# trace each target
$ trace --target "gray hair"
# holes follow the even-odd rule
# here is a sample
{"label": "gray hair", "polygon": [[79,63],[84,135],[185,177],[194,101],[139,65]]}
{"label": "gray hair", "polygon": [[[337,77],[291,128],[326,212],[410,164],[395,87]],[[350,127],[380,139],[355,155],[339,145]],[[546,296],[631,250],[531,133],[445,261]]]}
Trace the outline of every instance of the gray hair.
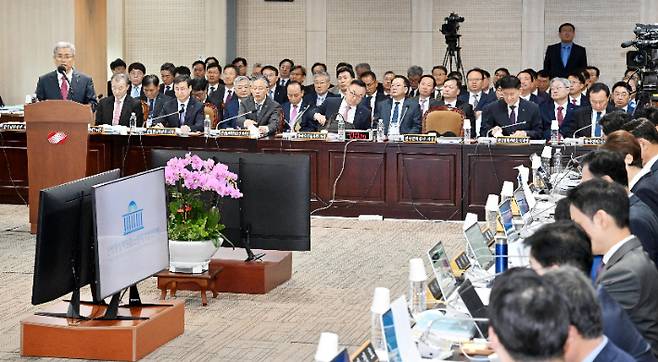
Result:
{"label": "gray hair", "polygon": [[258,81],[262,81],[265,82],[266,87],[270,88],[269,87],[269,80],[263,76],[261,75],[260,75],[253,77],[251,80],[251,84],[252,84]]}
{"label": "gray hair", "polygon": [[56,56],[58,50],[61,49],[66,49],[66,48],[70,49],[74,57],[75,55],[75,47],[72,43],[63,41],[60,41],[56,43],[53,50],[53,56]]}
{"label": "gray hair", "polygon": [[556,77],[551,80],[549,85],[552,86],[554,82],[561,82],[566,88],[570,88],[571,83],[568,79],[559,77]]}
{"label": "gray hair", "polygon": [[239,76],[234,79],[234,85],[235,85],[239,83],[247,82],[248,83],[250,81],[249,77],[245,76]]}
{"label": "gray hair", "polygon": [[360,63],[355,66],[355,70],[357,68],[364,68],[368,70],[366,71],[370,71],[371,69],[371,67],[369,63]]}
{"label": "gray hair", "polygon": [[591,282],[581,270],[573,266],[567,265],[563,265],[556,269],[552,269],[546,272],[543,277],[546,281],[555,286],[565,297],[569,311],[570,318],[570,324],[573,325],[584,338],[589,339],[597,338],[603,334],[603,326],[602,313],[593,287]]}
{"label": "gray hair", "polygon": [[123,73],[116,73],[118,74],[114,74],[111,78],[111,82],[118,81],[122,81],[127,85],[129,85],[129,79],[127,75]]}
{"label": "gray hair", "polygon": [[416,65],[412,65],[412,66],[408,68],[407,73],[408,76],[412,76],[414,75],[418,76],[422,76],[423,72],[423,71],[422,67]]}
{"label": "gray hair", "polygon": [[323,71],[322,71],[315,73],[313,77],[314,79],[315,80],[321,77],[324,77],[328,80],[326,81],[331,81],[331,77],[330,76],[327,72]]}

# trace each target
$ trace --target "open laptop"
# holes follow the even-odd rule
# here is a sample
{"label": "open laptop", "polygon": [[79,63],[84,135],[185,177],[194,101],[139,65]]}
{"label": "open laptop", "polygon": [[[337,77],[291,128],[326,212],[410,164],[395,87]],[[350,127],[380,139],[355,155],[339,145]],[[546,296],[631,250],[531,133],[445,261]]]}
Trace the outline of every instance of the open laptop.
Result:
{"label": "open laptop", "polygon": [[444,300],[447,301],[455,291],[459,285],[451,270],[450,264],[450,260],[441,241],[440,241],[430,249],[427,254],[437,282]]}
{"label": "open laptop", "polygon": [[[484,319],[488,319],[487,307],[483,301],[481,296],[477,289],[472,284],[470,280],[466,279],[460,286],[458,289],[458,293],[472,318]],[[479,334],[484,338],[488,338],[488,329],[489,323],[486,321],[475,321]]]}
{"label": "open laptop", "polygon": [[525,191],[522,187],[518,187],[513,194],[513,198],[519,210],[520,215],[523,220],[524,224],[527,225],[531,223],[533,219],[530,206],[526,197]]}
{"label": "open laptop", "polygon": [[498,211],[500,219],[501,224],[503,228],[508,243],[514,242],[519,238],[519,234],[517,233],[513,222],[512,204],[513,198],[508,198],[499,204]]}
{"label": "open laptop", "polygon": [[464,234],[467,244],[467,246],[471,253],[475,258],[474,263],[484,270],[488,270],[493,265],[495,260],[491,251],[489,248],[487,239],[484,236],[478,223],[476,222],[464,229]]}

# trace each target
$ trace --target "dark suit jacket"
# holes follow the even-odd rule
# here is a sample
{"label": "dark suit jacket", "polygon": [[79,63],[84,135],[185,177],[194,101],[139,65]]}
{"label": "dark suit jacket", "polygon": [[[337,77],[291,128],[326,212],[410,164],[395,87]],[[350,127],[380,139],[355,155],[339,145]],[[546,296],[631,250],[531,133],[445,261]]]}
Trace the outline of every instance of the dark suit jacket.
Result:
{"label": "dark suit jacket", "polygon": [[626,312],[638,330],[651,346],[654,355],[658,355],[658,297],[658,270],[645,252],[639,239],[633,237],[616,251],[605,265],[596,280],[596,284],[602,286],[610,295]]}
{"label": "dark suit jacket", "polygon": [[[97,101],[92,79],[88,76],[82,73],[78,72],[74,69],[70,80],[69,95],[68,99],[83,104],[91,104],[92,111],[96,109]],[[57,71],[53,71],[40,77],[39,78],[35,92],[38,100],[62,100],[58,78]]]}
{"label": "dark suit jacket", "polygon": [[[517,123],[525,122],[525,124],[510,127],[502,129],[503,135],[509,136],[518,130],[525,131],[530,139],[542,139],[544,134],[538,106],[532,102],[527,101],[523,99],[519,99],[519,104],[516,116]],[[489,130],[497,126],[503,127],[511,125],[508,113],[507,103],[503,100],[499,100],[490,104],[485,107],[482,114],[481,129],[479,133],[481,137],[486,137]]]}
{"label": "dark suit jacket", "polygon": [[[252,114],[248,114],[237,119],[236,126],[243,128],[244,126],[244,121],[247,119],[253,120],[257,122],[257,127],[262,126],[268,126],[268,131],[267,135],[274,135],[277,131],[280,120],[280,116],[282,111],[280,104],[271,100],[267,95],[260,112]],[[242,100],[239,109],[239,114],[251,111],[256,110],[256,105],[254,100],[251,96]]]}
{"label": "dark suit jacket", "polygon": [[[327,97],[321,106],[313,108],[306,112],[304,118],[301,130],[316,132],[326,128],[330,132],[335,132],[337,129],[337,123],[336,118],[339,111],[342,100],[342,97]],[[369,129],[371,124],[371,116],[369,108],[360,104],[356,108],[353,125],[346,122],[346,128],[363,129]],[[322,114],[327,118],[327,122],[322,126],[312,118],[317,113]]]}
{"label": "dark suit jacket", "polygon": [[563,65],[561,55],[561,43],[557,43],[549,46],[547,48],[545,56],[543,69],[549,72],[550,78],[559,77],[567,78],[568,74],[574,71],[583,70],[587,65],[586,49],[579,45],[572,43],[572,47],[570,53],[566,66]]}
{"label": "dark suit jacket", "polygon": [[[154,105],[154,109],[152,110],[149,109],[149,112],[152,116],[154,118],[166,114],[164,113],[163,112],[163,108],[165,103],[172,99],[171,97],[167,96],[162,93],[158,93],[157,97],[156,97]],[[149,100],[148,99],[144,101],[148,104],[149,104]],[[149,115],[145,115],[145,120],[147,119]],[[157,119],[155,122],[158,123]]]}
{"label": "dark suit jacket", "polygon": [[[294,119],[290,119],[291,110],[291,106],[290,102],[286,102],[281,105],[283,112],[285,121],[284,130],[290,130],[290,125],[294,126]],[[305,103],[303,99],[298,105],[297,116],[297,121],[301,127],[303,117],[310,111],[312,107]],[[305,112],[302,115],[301,112]]]}
{"label": "dark suit jacket", "polygon": [[[317,97],[317,93],[314,92],[312,93],[305,94],[303,99],[304,103],[311,105],[311,107],[316,107]],[[338,95],[327,91],[325,101],[329,98],[336,97],[341,97]]]}
{"label": "dark suit jacket", "polygon": [[[469,103],[459,99],[456,100],[455,107],[463,111],[465,115],[465,119],[469,119],[471,124],[471,132],[473,138],[476,134],[476,117],[474,111],[472,107]],[[436,100],[430,101],[430,108],[436,106],[441,106],[445,105],[444,100]]]}
{"label": "dark suit jacket", "polygon": [[[489,93],[482,92],[481,96],[478,102],[477,107],[475,107],[474,111],[481,111],[489,104],[498,101],[496,97],[495,92]],[[458,99],[462,101],[470,104],[470,93],[467,91],[459,93]]]}
{"label": "dark suit jacket", "polygon": [[537,95],[533,94],[531,94],[529,100],[534,103],[538,105],[543,105],[541,104],[551,101],[552,103],[552,100],[549,95],[543,92],[538,92]]}
{"label": "dark suit jacket", "polygon": [[632,362],[637,361],[627,353],[618,347],[611,341],[610,342],[609,338],[607,342],[601,351],[597,354],[593,361],[594,362]]}
{"label": "dark suit jacket", "polygon": [[650,259],[658,266],[658,218],[645,202],[640,200],[638,196],[633,194],[629,197],[630,204],[629,215],[631,232],[639,238]]}
{"label": "dark suit jacket", "polygon": [[596,289],[597,299],[601,309],[603,325],[603,334],[618,347],[630,355],[638,361],[651,362],[656,361],[651,350],[651,347],[638,331],[634,324],[629,318],[627,314],[621,307],[606,291],[603,287],[599,286]]}
{"label": "dark suit jacket", "polygon": [[[592,114],[593,110],[592,110],[591,106],[581,106],[574,112],[573,121],[568,124],[564,129],[567,134],[564,136],[568,137],[572,137],[574,132],[579,129],[587,126],[591,124]],[[591,127],[588,127],[581,130],[576,133],[575,137],[590,137],[592,133]],[[606,109],[606,114],[614,111],[614,108],[609,104]]]}
{"label": "dark suit jacket", "polygon": [[[287,87],[278,85],[278,83],[276,84],[274,95],[274,99],[277,103],[282,104],[288,101],[287,94]],[[269,95],[269,90],[268,93]]]}
{"label": "dark suit jacket", "polygon": [[[203,131],[203,121],[205,117],[203,110],[204,105],[191,96],[190,97],[185,114],[185,118],[183,124],[189,126],[192,131]],[[179,111],[178,102],[176,98],[171,98],[163,106],[163,115]],[[168,127],[180,127],[179,115],[178,113],[167,117],[162,120],[162,123]]]}
{"label": "dark suit jacket", "polygon": [[[550,140],[551,126],[552,121],[556,119],[555,113],[556,111],[555,103],[552,99],[550,102],[546,102],[539,105],[541,118],[542,118],[542,125],[544,132],[544,138]],[[563,137],[571,137],[571,134],[567,133],[572,126],[574,113],[578,108],[574,105],[567,102],[566,109],[563,110],[564,117],[562,125],[560,125],[559,132]]]}
{"label": "dark suit jacket", "polygon": [[[233,117],[237,116],[239,111],[239,102],[237,96],[233,96],[229,102],[224,105],[222,121],[227,119]],[[237,119],[233,119],[225,122],[219,125],[220,128],[236,128],[237,123]]]}
{"label": "dark suit jacket", "polygon": [[[400,134],[415,133],[421,133],[421,110],[418,102],[412,98],[405,98],[403,103],[400,106]],[[384,132],[387,136],[390,123],[392,109],[394,102],[392,98],[388,98],[378,104],[379,113],[375,114],[375,119],[382,119],[384,122]]]}
{"label": "dark suit jacket", "polygon": [[658,216],[658,162],[653,165],[650,172],[641,177],[636,183],[631,190],[636,196],[646,204]]}
{"label": "dark suit jacket", "polygon": [[[374,109],[374,114],[378,114],[378,107],[379,103],[390,97],[385,96],[383,92],[384,91],[379,91],[375,94]],[[362,99],[361,105],[362,104],[367,107],[373,111],[371,107],[371,103],[372,97],[367,95]]]}
{"label": "dark suit jacket", "polygon": [[[136,116],[138,126],[142,126],[144,121],[143,113],[141,103],[138,99],[134,99],[127,95],[126,95],[119,120],[119,124],[125,126],[129,126],[129,121],[132,113],[134,112]],[[105,124],[111,125],[114,111],[115,97],[113,95],[103,98],[99,101],[96,112],[96,125]]]}
{"label": "dark suit jacket", "polygon": [[174,86],[172,82],[171,87],[171,89],[167,92],[165,92],[165,87],[164,83],[162,83],[159,88],[160,88],[159,92],[165,95],[170,97],[175,98],[175,92],[173,88]]}

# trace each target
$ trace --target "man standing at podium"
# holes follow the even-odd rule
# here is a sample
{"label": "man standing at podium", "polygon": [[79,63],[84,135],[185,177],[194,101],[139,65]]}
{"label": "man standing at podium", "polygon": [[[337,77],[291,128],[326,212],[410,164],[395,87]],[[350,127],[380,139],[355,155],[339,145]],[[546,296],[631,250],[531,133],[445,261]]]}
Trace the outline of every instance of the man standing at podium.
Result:
{"label": "man standing at podium", "polygon": [[90,104],[93,110],[95,110],[97,103],[95,92],[92,79],[88,76],[79,72],[73,68],[75,63],[75,48],[73,44],[66,42],[57,42],[54,47],[53,54],[56,70],[41,76],[38,81],[36,91],[37,99],[41,101],[51,99],[60,100],[65,99],[84,104]]}

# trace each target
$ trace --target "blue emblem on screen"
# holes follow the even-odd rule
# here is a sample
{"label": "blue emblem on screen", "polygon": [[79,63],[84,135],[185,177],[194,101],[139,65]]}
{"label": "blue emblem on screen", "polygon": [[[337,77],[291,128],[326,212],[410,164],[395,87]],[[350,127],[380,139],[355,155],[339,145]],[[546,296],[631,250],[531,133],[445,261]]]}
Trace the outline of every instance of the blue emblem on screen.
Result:
{"label": "blue emblem on screen", "polygon": [[123,235],[126,235],[135,232],[144,228],[143,223],[143,209],[138,209],[137,205],[135,201],[131,201],[128,205],[128,213],[123,215]]}

